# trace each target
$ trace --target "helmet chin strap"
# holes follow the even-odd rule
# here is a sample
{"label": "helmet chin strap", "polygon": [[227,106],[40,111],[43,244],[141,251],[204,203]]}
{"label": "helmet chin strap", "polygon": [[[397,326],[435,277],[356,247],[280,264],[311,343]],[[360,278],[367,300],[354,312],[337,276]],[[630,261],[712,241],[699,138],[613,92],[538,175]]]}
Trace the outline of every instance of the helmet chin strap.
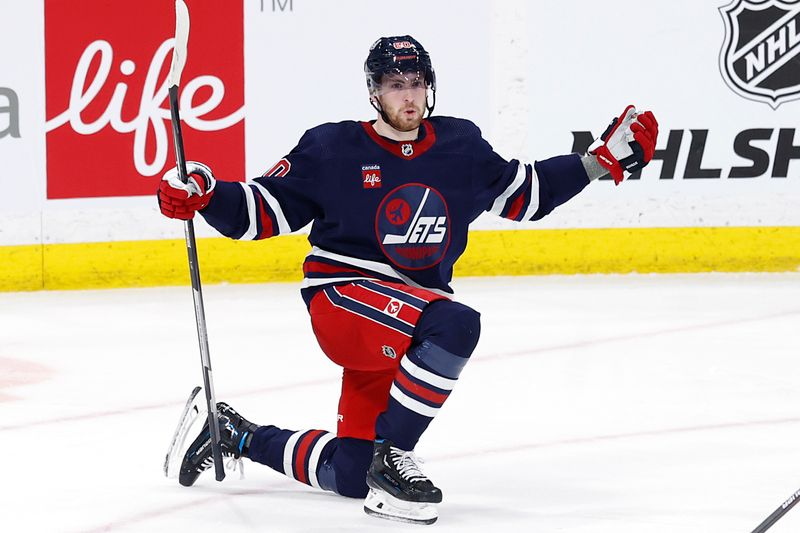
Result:
{"label": "helmet chin strap", "polygon": [[431,89],[432,97],[432,104],[428,103],[427,93],[426,96],[426,107],[428,111],[428,117],[430,117],[431,116],[435,106],[436,100],[436,93],[435,88]]}
{"label": "helmet chin strap", "polygon": [[376,96],[372,96],[370,99],[370,103],[372,106],[379,114],[385,123],[391,125],[391,122],[388,116],[382,108]]}

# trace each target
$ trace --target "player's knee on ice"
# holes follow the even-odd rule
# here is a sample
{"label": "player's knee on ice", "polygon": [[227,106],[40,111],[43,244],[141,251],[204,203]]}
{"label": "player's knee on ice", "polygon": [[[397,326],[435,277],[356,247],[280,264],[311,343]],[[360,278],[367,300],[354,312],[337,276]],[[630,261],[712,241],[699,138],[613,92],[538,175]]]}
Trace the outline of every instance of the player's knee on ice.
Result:
{"label": "player's knee on ice", "polygon": [[463,304],[447,300],[438,300],[426,306],[414,331],[414,344],[418,344],[427,340],[450,353],[465,358],[469,358],[476,346],[480,335],[480,313]]}
{"label": "player's knee on ice", "polygon": [[368,492],[368,487],[366,483],[366,473],[372,460],[373,448],[373,442],[368,440],[352,438],[338,438],[335,449],[328,460],[323,463],[318,474],[320,485],[323,489],[332,491],[346,497],[357,498],[365,498]]}
{"label": "player's knee on ice", "polygon": [[[415,329],[412,348],[407,355],[420,365],[449,379],[455,380],[476,346],[480,335],[480,314],[465,305],[447,300],[438,300],[426,306]],[[321,487],[347,497],[364,498],[367,494],[366,473],[372,460],[373,441],[355,438],[340,437],[330,456],[324,459],[318,473],[318,479]],[[402,424],[401,438],[395,435],[390,439],[402,445],[404,437],[409,441],[404,449],[413,449],[413,445],[427,426],[431,418],[421,417],[426,420],[418,426]],[[384,412],[383,423],[377,422],[376,430],[397,427],[397,419]],[[380,434],[385,437],[392,434],[389,429]]]}

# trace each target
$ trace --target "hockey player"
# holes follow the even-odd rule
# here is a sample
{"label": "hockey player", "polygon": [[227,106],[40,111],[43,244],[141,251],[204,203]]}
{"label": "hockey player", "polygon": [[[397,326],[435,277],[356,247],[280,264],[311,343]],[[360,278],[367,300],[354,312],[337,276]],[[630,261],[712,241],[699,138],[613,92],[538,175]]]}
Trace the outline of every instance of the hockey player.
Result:
{"label": "hockey player", "polygon": [[[450,284],[453,266],[466,247],[468,225],[485,211],[516,221],[538,220],[580,192],[590,181],[610,173],[617,184],[652,160],[657,136],[657,123],[651,112],[639,114],[629,105],[583,156],[573,153],[531,163],[504,159],[493,151],[472,121],[434,115],[436,77],[427,51],[410,35],[380,38],[371,46],[364,66],[369,98],[378,115],[374,121],[325,124],[306,131],[296,147],[262,176],[245,183],[217,180],[207,165],[188,162],[189,184],[182,184],[174,170],[164,176],[157,195],[162,213],[170,218],[191,219],[197,211],[219,232],[234,239],[263,239],[296,231],[313,221],[309,238],[312,248],[303,265],[302,296],[308,308],[314,333],[324,353],[343,369],[336,436],[324,430],[296,431],[251,423],[224,402],[218,405],[224,455],[249,458],[303,483],[350,497],[365,498],[365,512],[382,517],[419,523],[435,522],[442,493],[422,472],[414,454],[415,445],[454,388],[477,343],[480,331],[479,312],[453,300]],[[212,464],[209,430],[207,424],[184,454],[179,483],[189,486]]]}

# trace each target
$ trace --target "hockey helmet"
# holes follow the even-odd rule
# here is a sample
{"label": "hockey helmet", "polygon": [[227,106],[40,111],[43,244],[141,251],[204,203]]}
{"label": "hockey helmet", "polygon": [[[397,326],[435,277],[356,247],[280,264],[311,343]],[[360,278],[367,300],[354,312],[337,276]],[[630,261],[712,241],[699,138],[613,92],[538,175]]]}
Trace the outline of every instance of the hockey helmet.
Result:
{"label": "hockey helmet", "polygon": [[[423,77],[427,89],[431,90],[433,98],[433,104],[426,102],[426,106],[430,115],[435,104],[435,97],[436,85],[435,74],[429,54],[419,42],[409,35],[378,38],[370,48],[364,67],[368,90],[371,97],[380,95],[382,78],[388,74],[397,74],[402,75],[410,72],[414,72]],[[376,106],[375,100],[371,98],[372,105]],[[381,108],[376,107],[380,113]]]}

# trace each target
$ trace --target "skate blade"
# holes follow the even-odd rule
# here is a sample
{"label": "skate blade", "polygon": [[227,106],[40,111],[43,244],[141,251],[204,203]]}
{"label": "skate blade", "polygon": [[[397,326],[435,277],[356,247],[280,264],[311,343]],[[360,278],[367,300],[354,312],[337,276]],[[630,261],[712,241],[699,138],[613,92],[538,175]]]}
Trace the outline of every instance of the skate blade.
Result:
{"label": "skate blade", "polygon": [[[200,403],[197,398],[202,387],[195,387],[191,393],[184,407],[164,461],[163,470],[165,475],[169,478],[177,478],[179,473],[181,463],[186,450],[186,438],[198,422],[201,424],[205,421],[207,414],[204,407]],[[198,427],[196,432],[200,432]]]}
{"label": "skate blade", "polygon": [[364,510],[366,514],[379,518],[401,522],[423,525],[429,525],[435,523],[438,518],[438,510],[436,504],[409,502],[398,499],[383,491],[370,488],[364,503]]}

